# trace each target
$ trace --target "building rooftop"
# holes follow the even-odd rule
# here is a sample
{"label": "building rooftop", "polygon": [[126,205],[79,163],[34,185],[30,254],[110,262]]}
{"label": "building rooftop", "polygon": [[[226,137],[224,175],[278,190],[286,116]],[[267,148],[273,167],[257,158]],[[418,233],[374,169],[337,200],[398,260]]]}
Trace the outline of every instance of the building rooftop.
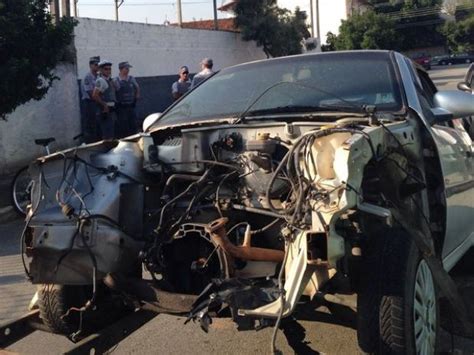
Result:
{"label": "building rooftop", "polygon": [[230,0],[228,1],[220,7],[217,9],[220,11],[226,12],[228,11],[232,11],[235,6],[238,2],[238,0]]}
{"label": "building rooftop", "polygon": [[[181,28],[196,29],[214,30],[214,19],[208,20],[203,20],[187,22],[183,22]],[[220,31],[241,32],[235,26],[233,17],[226,19],[218,19],[218,30]],[[173,22],[172,26],[177,26],[179,25]]]}

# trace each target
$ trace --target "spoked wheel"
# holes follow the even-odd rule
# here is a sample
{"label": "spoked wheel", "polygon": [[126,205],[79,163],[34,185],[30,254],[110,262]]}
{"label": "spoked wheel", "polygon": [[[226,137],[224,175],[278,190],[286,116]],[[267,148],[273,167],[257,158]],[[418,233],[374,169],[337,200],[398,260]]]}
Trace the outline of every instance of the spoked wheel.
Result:
{"label": "spoked wheel", "polygon": [[418,265],[415,280],[415,287],[413,297],[413,313],[414,335],[416,354],[435,354],[437,324],[438,322],[437,311],[437,302],[435,288],[433,278],[430,270],[426,262],[423,259]]}
{"label": "spoked wheel", "polygon": [[16,174],[13,180],[11,190],[11,194],[12,204],[17,212],[22,215],[26,215],[27,211],[27,207],[31,201],[31,192],[33,185],[33,181],[30,174],[29,175],[28,167],[24,167]]}

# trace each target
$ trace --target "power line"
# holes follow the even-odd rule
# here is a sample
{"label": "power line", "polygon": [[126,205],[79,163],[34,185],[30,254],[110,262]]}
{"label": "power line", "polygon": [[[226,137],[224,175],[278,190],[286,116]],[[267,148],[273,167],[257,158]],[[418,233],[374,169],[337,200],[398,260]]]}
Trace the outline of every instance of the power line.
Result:
{"label": "power line", "polygon": [[[433,7],[429,7],[420,9],[406,10],[395,11],[386,13],[381,14],[392,19],[397,19],[410,18],[427,16],[445,13],[443,6],[435,6]],[[474,5],[462,5],[457,8],[459,10],[467,10],[474,9]]]}
{"label": "power line", "polygon": [[[122,6],[128,6],[126,7],[135,6],[168,6],[172,5],[172,6],[176,5],[176,2],[156,3],[130,3],[124,2]],[[116,6],[112,3],[80,3],[79,1],[78,5],[81,6]],[[187,1],[189,2],[183,2],[181,3],[187,5],[198,4],[208,4],[211,2],[209,1],[201,1],[191,2]]]}

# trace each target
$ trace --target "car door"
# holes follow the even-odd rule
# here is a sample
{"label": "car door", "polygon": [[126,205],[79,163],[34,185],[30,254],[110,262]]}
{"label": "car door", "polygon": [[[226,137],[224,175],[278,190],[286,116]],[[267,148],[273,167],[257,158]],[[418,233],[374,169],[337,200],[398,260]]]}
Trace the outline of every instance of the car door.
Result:
{"label": "car door", "polygon": [[[465,129],[462,119],[455,118],[451,121],[431,126],[434,140],[439,152],[440,162],[444,180],[444,196],[446,200],[446,232],[442,252],[443,259],[459,248],[469,247],[474,239],[474,161],[473,156],[474,150],[473,141]],[[423,89],[421,101],[429,109],[433,107],[433,96],[437,90],[425,72],[417,71]]]}

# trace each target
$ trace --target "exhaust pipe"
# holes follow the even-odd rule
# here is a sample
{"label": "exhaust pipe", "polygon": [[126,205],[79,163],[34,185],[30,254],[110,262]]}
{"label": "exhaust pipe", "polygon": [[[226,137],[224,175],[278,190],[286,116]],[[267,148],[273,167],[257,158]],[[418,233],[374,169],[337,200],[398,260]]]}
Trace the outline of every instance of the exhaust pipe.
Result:
{"label": "exhaust pipe", "polygon": [[236,246],[228,239],[225,226],[229,219],[224,217],[216,220],[208,224],[205,228],[207,233],[211,236],[212,240],[230,256],[239,259],[253,261],[260,261],[283,262],[284,256],[284,251],[272,249],[253,247],[250,246],[250,236],[246,236],[244,244],[241,246]]}

